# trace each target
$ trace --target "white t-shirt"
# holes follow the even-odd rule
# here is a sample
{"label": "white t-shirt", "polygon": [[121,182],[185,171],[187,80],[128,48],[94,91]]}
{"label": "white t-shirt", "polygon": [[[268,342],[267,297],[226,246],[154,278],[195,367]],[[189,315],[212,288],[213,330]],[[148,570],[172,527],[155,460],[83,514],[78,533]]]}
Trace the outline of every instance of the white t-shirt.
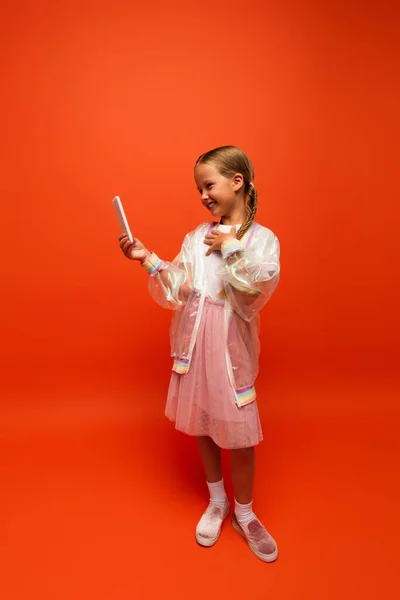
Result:
{"label": "white t-shirt", "polygon": [[[214,251],[211,255],[206,257],[205,255],[209,248],[209,246],[203,243],[203,244],[196,248],[196,254],[197,264],[201,267],[197,269],[197,275],[195,283],[195,287],[198,289],[204,289],[204,285],[206,288],[206,295],[211,299],[215,301],[220,300],[219,293],[223,290],[223,285],[216,273],[217,269],[222,265],[223,261],[222,254],[218,251]],[[218,224],[215,228],[225,233],[229,233],[232,227],[231,225],[226,225]],[[237,231],[240,227],[240,224],[235,226]]]}

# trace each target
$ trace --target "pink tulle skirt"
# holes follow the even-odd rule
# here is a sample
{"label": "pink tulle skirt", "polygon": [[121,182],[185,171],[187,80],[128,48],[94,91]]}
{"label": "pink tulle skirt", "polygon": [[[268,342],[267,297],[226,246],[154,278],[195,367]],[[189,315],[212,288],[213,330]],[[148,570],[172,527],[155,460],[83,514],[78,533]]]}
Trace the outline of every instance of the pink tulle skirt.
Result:
{"label": "pink tulle skirt", "polygon": [[237,407],[233,390],[228,377],[225,354],[225,342],[223,334],[224,316],[224,304],[206,299],[189,372],[185,374],[172,373],[166,407],[166,416],[175,423],[176,429],[190,435],[211,437],[219,447],[229,449],[251,447],[262,441],[263,437],[256,400],[241,408]]}

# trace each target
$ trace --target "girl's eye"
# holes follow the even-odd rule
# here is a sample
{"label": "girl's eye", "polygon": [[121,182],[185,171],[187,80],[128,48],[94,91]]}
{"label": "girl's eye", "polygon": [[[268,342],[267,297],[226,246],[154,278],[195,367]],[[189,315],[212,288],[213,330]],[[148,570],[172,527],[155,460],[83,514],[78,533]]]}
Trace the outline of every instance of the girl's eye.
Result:
{"label": "girl's eye", "polygon": [[214,184],[209,183],[208,185],[207,183],[207,188],[213,187],[211,186]]}

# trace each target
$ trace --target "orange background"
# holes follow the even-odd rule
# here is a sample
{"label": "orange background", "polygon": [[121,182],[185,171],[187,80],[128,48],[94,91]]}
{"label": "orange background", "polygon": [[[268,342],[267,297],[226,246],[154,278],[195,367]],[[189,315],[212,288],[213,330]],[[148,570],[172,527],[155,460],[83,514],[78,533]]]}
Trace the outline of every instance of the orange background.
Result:
{"label": "orange background", "polygon": [[[399,319],[397,182],[398,148],[397,10],[394,3],[347,2],[148,2],[115,2],[14,2],[6,7],[2,20],[2,165],[3,169],[1,375],[2,508],[7,537],[1,555],[3,598],[82,598],[111,599],[167,597],[312,598],[395,597],[395,566],[398,489],[398,361]],[[146,275],[120,254],[111,199],[116,193],[122,197],[133,232],[166,260],[176,256],[185,233],[208,218],[193,181],[193,165],[199,154],[222,143],[240,145],[252,158],[259,197],[258,221],[272,229],[281,241],[282,282],[263,313],[261,372],[257,387],[265,439],[259,449],[254,509],[279,542],[280,558],[273,566],[259,563],[227,523],[216,547],[207,551],[194,544],[194,528],[208,500],[194,440],[174,432],[163,413],[170,369],[168,329],[171,315],[149,300]]]}

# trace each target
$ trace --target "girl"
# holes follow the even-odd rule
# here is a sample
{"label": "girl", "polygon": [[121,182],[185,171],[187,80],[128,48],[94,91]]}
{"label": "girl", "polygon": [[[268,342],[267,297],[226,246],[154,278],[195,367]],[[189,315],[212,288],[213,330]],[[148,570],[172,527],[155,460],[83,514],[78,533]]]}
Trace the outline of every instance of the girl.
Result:
{"label": "girl", "polygon": [[199,447],[211,499],[196,528],[196,541],[203,546],[212,546],[218,540],[223,522],[229,513],[230,507],[225,491],[221,467],[221,448],[230,449],[230,465],[235,497],[235,506],[232,518],[233,527],[243,536],[256,556],[266,562],[273,562],[278,556],[277,544],[252,511],[252,497],[254,474],[254,448],[263,438],[256,401],[255,380],[258,373],[260,311],[272,295],[279,281],[279,241],[273,232],[254,221],[257,207],[257,192],[253,183],[254,169],[247,155],[235,146],[223,146],[201,155],[195,165],[194,174],[202,203],[218,222],[205,222],[186,235],[180,252],[173,262],[166,262],[150,251],[136,238],[132,245],[126,235],[119,236],[120,246],[126,258],[138,261],[148,273],[150,294],[161,306],[175,311],[171,328],[173,366],[166,407],[166,415],[179,430],[198,437]]}

